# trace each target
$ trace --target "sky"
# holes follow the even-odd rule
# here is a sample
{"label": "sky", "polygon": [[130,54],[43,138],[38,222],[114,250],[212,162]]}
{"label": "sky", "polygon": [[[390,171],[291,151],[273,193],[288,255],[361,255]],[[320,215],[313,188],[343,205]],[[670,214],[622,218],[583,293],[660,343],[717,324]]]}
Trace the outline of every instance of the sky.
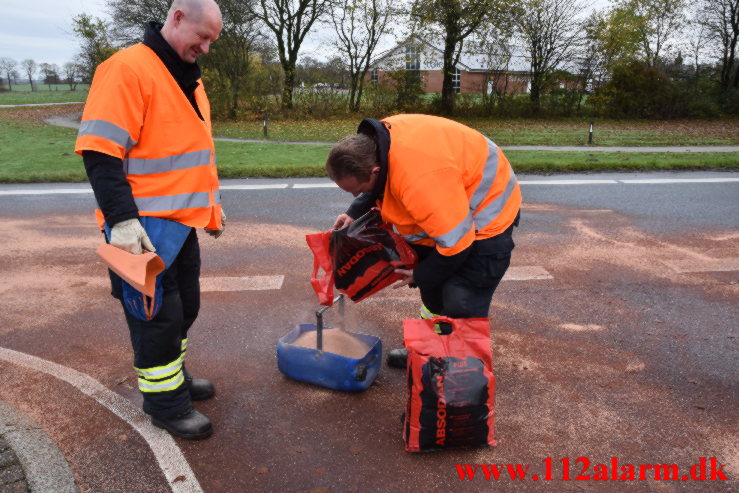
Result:
{"label": "sky", "polygon": [[10,57],[18,62],[30,58],[39,63],[54,63],[60,65],[72,60],[78,51],[78,43],[72,34],[72,18],[82,12],[98,17],[106,17],[103,0],[0,0],[0,10],[3,14],[0,18],[0,57]]}
{"label": "sky", "polygon": [[[72,34],[72,18],[81,13],[86,13],[95,17],[109,19],[105,9],[105,0],[0,0],[0,10],[3,14],[0,18],[0,57],[10,57],[18,62],[30,58],[39,63],[54,63],[60,66],[74,58],[78,51],[78,42]],[[319,33],[308,38],[301,52],[301,57],[306,56],[322,59],[328,55],[326,45],[327,36]],[[607,5],[608,0],[583,0],[590,7]]]}

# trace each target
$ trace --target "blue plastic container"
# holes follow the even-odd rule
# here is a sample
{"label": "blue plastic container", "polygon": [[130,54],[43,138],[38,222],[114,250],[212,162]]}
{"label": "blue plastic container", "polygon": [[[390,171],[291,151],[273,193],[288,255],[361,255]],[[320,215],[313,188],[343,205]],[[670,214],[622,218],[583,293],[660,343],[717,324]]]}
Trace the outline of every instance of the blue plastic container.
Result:
{"label": "blue plastic container", "polygon": [[382,358],[382,344],[380,339],[374,336],[348,332],[367,344],[370,348],[366,355],[357,359],[325,351],[293,345],[297,338],[305,332],[317,330],[317,326],[313,324],[299,324],[285,336],[278,340],[277,347],[277,358],[279,370],[288,377],[301,381],[346,392],[358,392],[367,389],[373,382],[379,371]]}

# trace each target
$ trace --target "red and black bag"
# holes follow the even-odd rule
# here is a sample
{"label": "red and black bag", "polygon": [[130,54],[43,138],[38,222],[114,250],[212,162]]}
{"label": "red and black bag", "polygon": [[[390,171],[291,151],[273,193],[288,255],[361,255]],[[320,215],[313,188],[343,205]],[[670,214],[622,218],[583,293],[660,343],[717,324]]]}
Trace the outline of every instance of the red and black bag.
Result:
{"label": "red and black bag", "polygon": [[[307,235],[306,240],[314,255],[314,266],[311,283],[322,305],[331,305],[333,301],[333,286],[356,302],[360,301],[404,277],[394,272],[396,268],[413,269],[417,262],[417,256],[414,250],[382,220],[378,209],[373,209],[345,228]],[[322,277],[318,277],[319,268],[325,272]]]}
{"label": "red and black bag", "polygon": [[[408,382],[408,397],[404,423],[405,450],[411,452],[437,450],[460,447],[494,446],[494,406],[495,378],[493,372],[488,318],[452,319],[446,317],[437,317],[432,319],[409,319],[403,320],[405,346],[408,350],[407,378]],[[447,321],[453,327],[449,335],[436,334],[434,324]]]}

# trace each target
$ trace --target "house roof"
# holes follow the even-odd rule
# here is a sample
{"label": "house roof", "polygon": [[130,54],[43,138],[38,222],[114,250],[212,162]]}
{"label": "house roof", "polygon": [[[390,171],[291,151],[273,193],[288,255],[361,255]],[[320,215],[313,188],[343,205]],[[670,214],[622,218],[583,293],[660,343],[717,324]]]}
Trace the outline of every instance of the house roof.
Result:
{"label": "house roof", "polygon": [[[517,53],[510,56],[506,64],[492,61],[498,56],[501,60],[505,57],[495,54],[479,54],[462,53],[457,65],[457,69],[472,72],[488,72],[502,70],[509,72],[530,73],[530,60],[528,56],[523,55],[523,50],[517,49]],[[443,51],[435,45],[420,37],[413,35],[392,48],[380,53],[371,63],[370,66],[375,67],[379,64],[390,59],[411,42],[422,47],[426,54],[430,54],[433,59],[439,60],[438,64],[443,56]],[[421,60],[422,67],[430,68],[428,60]]]}

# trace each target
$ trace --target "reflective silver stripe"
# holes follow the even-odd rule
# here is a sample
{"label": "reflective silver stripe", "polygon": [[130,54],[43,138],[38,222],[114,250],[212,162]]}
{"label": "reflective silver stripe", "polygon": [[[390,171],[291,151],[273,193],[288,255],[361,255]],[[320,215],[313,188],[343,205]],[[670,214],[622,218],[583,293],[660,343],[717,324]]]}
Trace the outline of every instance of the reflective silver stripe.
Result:
{"label": "reflective silver stripe", "polygon": [[184,381],[184,374],[180,371],[177,376],[171,379],[160,382],[153,383],[142,379],[138,379],[139,389],[143,392],[159,392],[173,390],[180,386]]}
{"label": "reflective silver stripe", "polygon": [[504,193],[489,204],[474,217],[474,221],[476,229],[479,230],[486,226],[500,214],[508,201],[510,196],[515,188],[517,183],[517,179],[515,174],[511,168],[511,174]]}
{"label": "reflective silver stripe", "polygon": [[210,207],[209,192],[197,192],[195,193],[190,193],[174,195],[149,197],[138,197],[134,198],[136,204],[139,210],[143,212],[155,212],[173,210],[179,210],[188,208],[205,207]]}
{"label": "reflective silver stripe", "polygon": [[88,120],[81,123],[78,133],[78,137],[88,135],[92,135],[106,139],[116,143],[122,147],[128,152],[138,143],[133,141],[128,131],[110,122],[103,120]]}
{"label": "reflective silver stripe", "polygon": [[414,234],[410,235],[404,235],[403,237],[406,241],[411,242],[422,240],[428,238],[428,235],[424,232]]}
{"label": "reflective silver stripe", "polygon": [[439,316],[439,314],[436,314],[432,312],[424,305],[423,305],[420,311],[420,315],[422,319],[430,319]]}
{"label": "reflective silver stripe", "polygon": [[[449,232],[441,236],[432,238],[436,243],[445,248],[453,247],[469,230],[472,226],[473,221],[478,230],[489,223],[494,218],[486,219],[486,215],[491,205],[498,203],[499,199],[495,200],[476,216],[471,216],[484,200],[489,192],[495,180],[498,170],[498,146],[490,140],[486,138],[488,146],[488,154],[484,168],[482,178],[469,200],[469,214],[462,222]],[[428,235],[424,232],[415,234],[402,236],[406,241],[413,242],[428,238]],[[507,202],[507,198],[512,190],[507,189],[504,198],[503,205]],[[502,210],[502,206],[499,207],[498,213]],[[482,227],[479,223],[484,220]]]}
{"label": "reflective silver stripe", "polygon": [[127,158],[124,161],[124,170],[126,174],[135,175],[142,175],[159,173],[192,168],[204,165],[210,165],[211,150],[201,150],[155,159]]}
{"label": "reflective silver stripe", "polygon": [[497,173],[498,163],[498,147],[493,142],[486,138],[489,150],[487,159],[484,168],[482,178],[470,199],[469,203],[470,211],[473,213],[484,200],[494,182]]}
{"label": "reflective silver stripe", "polygon": [[450,231],[438,237],[431,237],[435,242],[443,248],[450,248],[456,245],[459,240],[465,236],[472,228],[473,224],[473,220],[471,214],[468,214],[461,223],[460,223]]}
{"label": "reflective silver stripe", "polygon": [[140,376],[147,379],[157,379],[172,375],[179,371],[182,365],[183,357],[181,355],[178,359],[167,365],[146,369],[134,368],[136,373]]}
{"label": "reflective silver stripe", "polygon": [[214,190],[214,202],[216,205],[220,205],[222,203],[221,198],[221,194],[220,190],[216,190],[215,192]]}

